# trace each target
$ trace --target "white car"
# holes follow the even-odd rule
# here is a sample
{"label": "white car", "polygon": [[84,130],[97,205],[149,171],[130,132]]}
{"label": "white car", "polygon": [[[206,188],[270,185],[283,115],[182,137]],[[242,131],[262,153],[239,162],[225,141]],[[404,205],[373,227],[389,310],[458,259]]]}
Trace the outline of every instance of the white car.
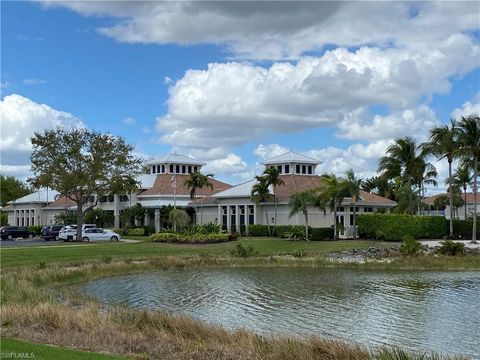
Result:
{"label": "white car", "polygon": [[[75,225],[67,225],[60,230],[58,236],[60,240],[67,241],[73,241],[76,239],[77,231],[77,226]],[[82,227],[82,232],[88,229],[92,228],[96,228],[96,224],[83,224]]]}
{"label": "white car", "polygon": [[89,228],[91,229],[86,229],[82,231],[82,240],[85,241],[95,241],[102,240],[119,241],[122,237],[117,233],[110,230],[103,229],[99,228]]}

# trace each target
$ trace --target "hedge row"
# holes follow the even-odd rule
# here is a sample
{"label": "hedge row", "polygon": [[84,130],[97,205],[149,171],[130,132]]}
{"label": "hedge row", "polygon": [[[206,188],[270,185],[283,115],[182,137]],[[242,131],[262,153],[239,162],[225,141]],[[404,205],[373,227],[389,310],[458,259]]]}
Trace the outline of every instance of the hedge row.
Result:
{"label": "hedge row", "polygon": [[36,235],[40,235],[41,233],[41,229],[44,227],[39,225],[35,225],[33,226],[28,226],[27,230],[34,233]]}
{"label": "hedge row", "polygon": [[400,241],[406,236],[410,236],[416,239],[440,239],[445,237],[447,233],[447,221],[444,217],[438,216],[421,216],[398,214],[362,214],[357,216],[358,234],[363,238],[368,238],[389,241]]}
{"label": "hedge row", "polygon": [[200,234],[190,235],[165,232],[161,233],[152,234],[150,237],[151,240],[156,242],[179,243],[214,243],[231,241],[236,239],[236,237],[230,234],[220,233],[222,234]]}
{"label": "hedge row", "polygon": [[[468,239],[472,239],[473,221],[474,220],[454,220],[453,222],[454,238],[459,239],[457,238]],[[477,239],[480,239],[480,221],[477,221],[477,230],[476,228]]]}
{"label": "hedge row", "polygon": [[[311,240],[316,241],[327,240],[331,240],[334,236],[333,227],[329,227],[315,228],[309,227],[309,233],[311,236]],[[305,227],[302,225],[277,225],[275,232],[275,235],[282,238],[288,237],[288,234],[299,230],[304,231]],[[248,225],[248,232],[249,236],[254,237],[268,237],[268,229],[267,225],[260,225]],[[275,227],[270,226],[272,233]]]}

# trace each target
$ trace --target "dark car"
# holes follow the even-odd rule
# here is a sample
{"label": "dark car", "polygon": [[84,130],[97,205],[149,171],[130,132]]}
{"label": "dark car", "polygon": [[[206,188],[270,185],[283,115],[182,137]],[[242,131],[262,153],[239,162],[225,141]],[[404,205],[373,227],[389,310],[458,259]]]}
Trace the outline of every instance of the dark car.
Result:
{"label": "dark car", "polygon": [[18,238],[32,238],[36,235],[35,234],[34,232],[30,231],[25,227],[10,226],[7,226],[0,228],[0,236],[2,240],[10,240]]}
{"label": "dark car", "polygon": [[59,234],[60,230],[65,226],[63,225],[51,225],[49,226],[44,226],[41,231],[41,238],[47,241],[52,240],[59,240]]}

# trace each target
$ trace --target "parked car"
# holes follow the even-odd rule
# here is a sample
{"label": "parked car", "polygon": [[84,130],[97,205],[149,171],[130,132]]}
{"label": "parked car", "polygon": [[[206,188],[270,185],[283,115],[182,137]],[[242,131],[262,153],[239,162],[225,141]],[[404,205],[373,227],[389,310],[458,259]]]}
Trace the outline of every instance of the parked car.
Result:
{"label": "parked car", "polygon": [[35,237],[35,233],[31,231],[29,231],[26,227],[10,226],[6,226],[1,228],[0,229],[0,236],[2,240],[12,240],[18,238],[31,238]]}
{"label": "parked car", "polygon": [[91,228],[89,229],[85,229],[82,233],[82,240],[85,241],[95,241],[102,240],[119,241],[122,237],[117,233],[110,230],[103,229],[99,228]]}
{"label": "parked car", "polygon": [[41,231],[41,238],[42,238],[47,241],[54,240],[58,241],[60,238],[59,236],[60,230],[65,226],[61,225],[51,225],[49,226],[44,226]]}
{"label": "parked car", "polygon": [[[75,225],[67,225],[62,228],[59,232],[59,239],[65,241],[74,241],[76,238],[77,230],[77,226]],[[96,228],[96,224],[83,224],[82,227],[82,231],[92,228]]]}

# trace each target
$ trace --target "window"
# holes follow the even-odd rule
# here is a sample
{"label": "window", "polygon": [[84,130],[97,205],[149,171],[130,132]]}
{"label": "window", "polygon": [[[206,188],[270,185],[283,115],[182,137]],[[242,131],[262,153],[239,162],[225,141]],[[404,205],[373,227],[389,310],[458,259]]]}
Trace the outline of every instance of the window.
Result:
{"label": "window", "polygon": [[289,164],[285,165],[285,172],[286,174],[290,173],[289,165],[287,165]]}
{"label": "window", "polygon": [[231,225],[236,225],[236,207],[234,206],[230,206],[231,220]]}
{"label": "window", "polygon": [[160,173],[160,165],[157,165],[157,173]]}
{"label": "window", "polygon": [[170,173],[172,173],[173,175],[174,171],[174,166],[172,165],[170,165]]}
{"label": "window", "polygon": [[297,164],[296,167],[296,173],[299,174],[300,174],[300,165]]}
{"label": "window", "polygon": [[199,171],[198,170],[197,166],[194,166],[193,170],[194,169],[193,171],[195,172]]}
{"label": "window", "polygon": [[282,167],[283,166],[279,165],[278,164],[277,169],[280,175],[281,173],[282,175]]}
{"label": "window", "polygon": [[188,173],[191,174],[192,172],[192,167],[190,164],[188,167]]}
{"label": "window", "polygon": [[155,174],[156,172],[156,166],[154,166],[156,165],[152,166],[152,173]]}
{"label": "window", "polygon": [[312,166],[308,166],[308,174],[312,174]]}
{"label": "window", "polygon": [[180,165],[176,165],[175,169],[176,167],[176,171],[175,171],[177,174],[180,173]]}
{"label": "window", "polygon": [[302,174],[306,174],[306,165],[302,165]]}

